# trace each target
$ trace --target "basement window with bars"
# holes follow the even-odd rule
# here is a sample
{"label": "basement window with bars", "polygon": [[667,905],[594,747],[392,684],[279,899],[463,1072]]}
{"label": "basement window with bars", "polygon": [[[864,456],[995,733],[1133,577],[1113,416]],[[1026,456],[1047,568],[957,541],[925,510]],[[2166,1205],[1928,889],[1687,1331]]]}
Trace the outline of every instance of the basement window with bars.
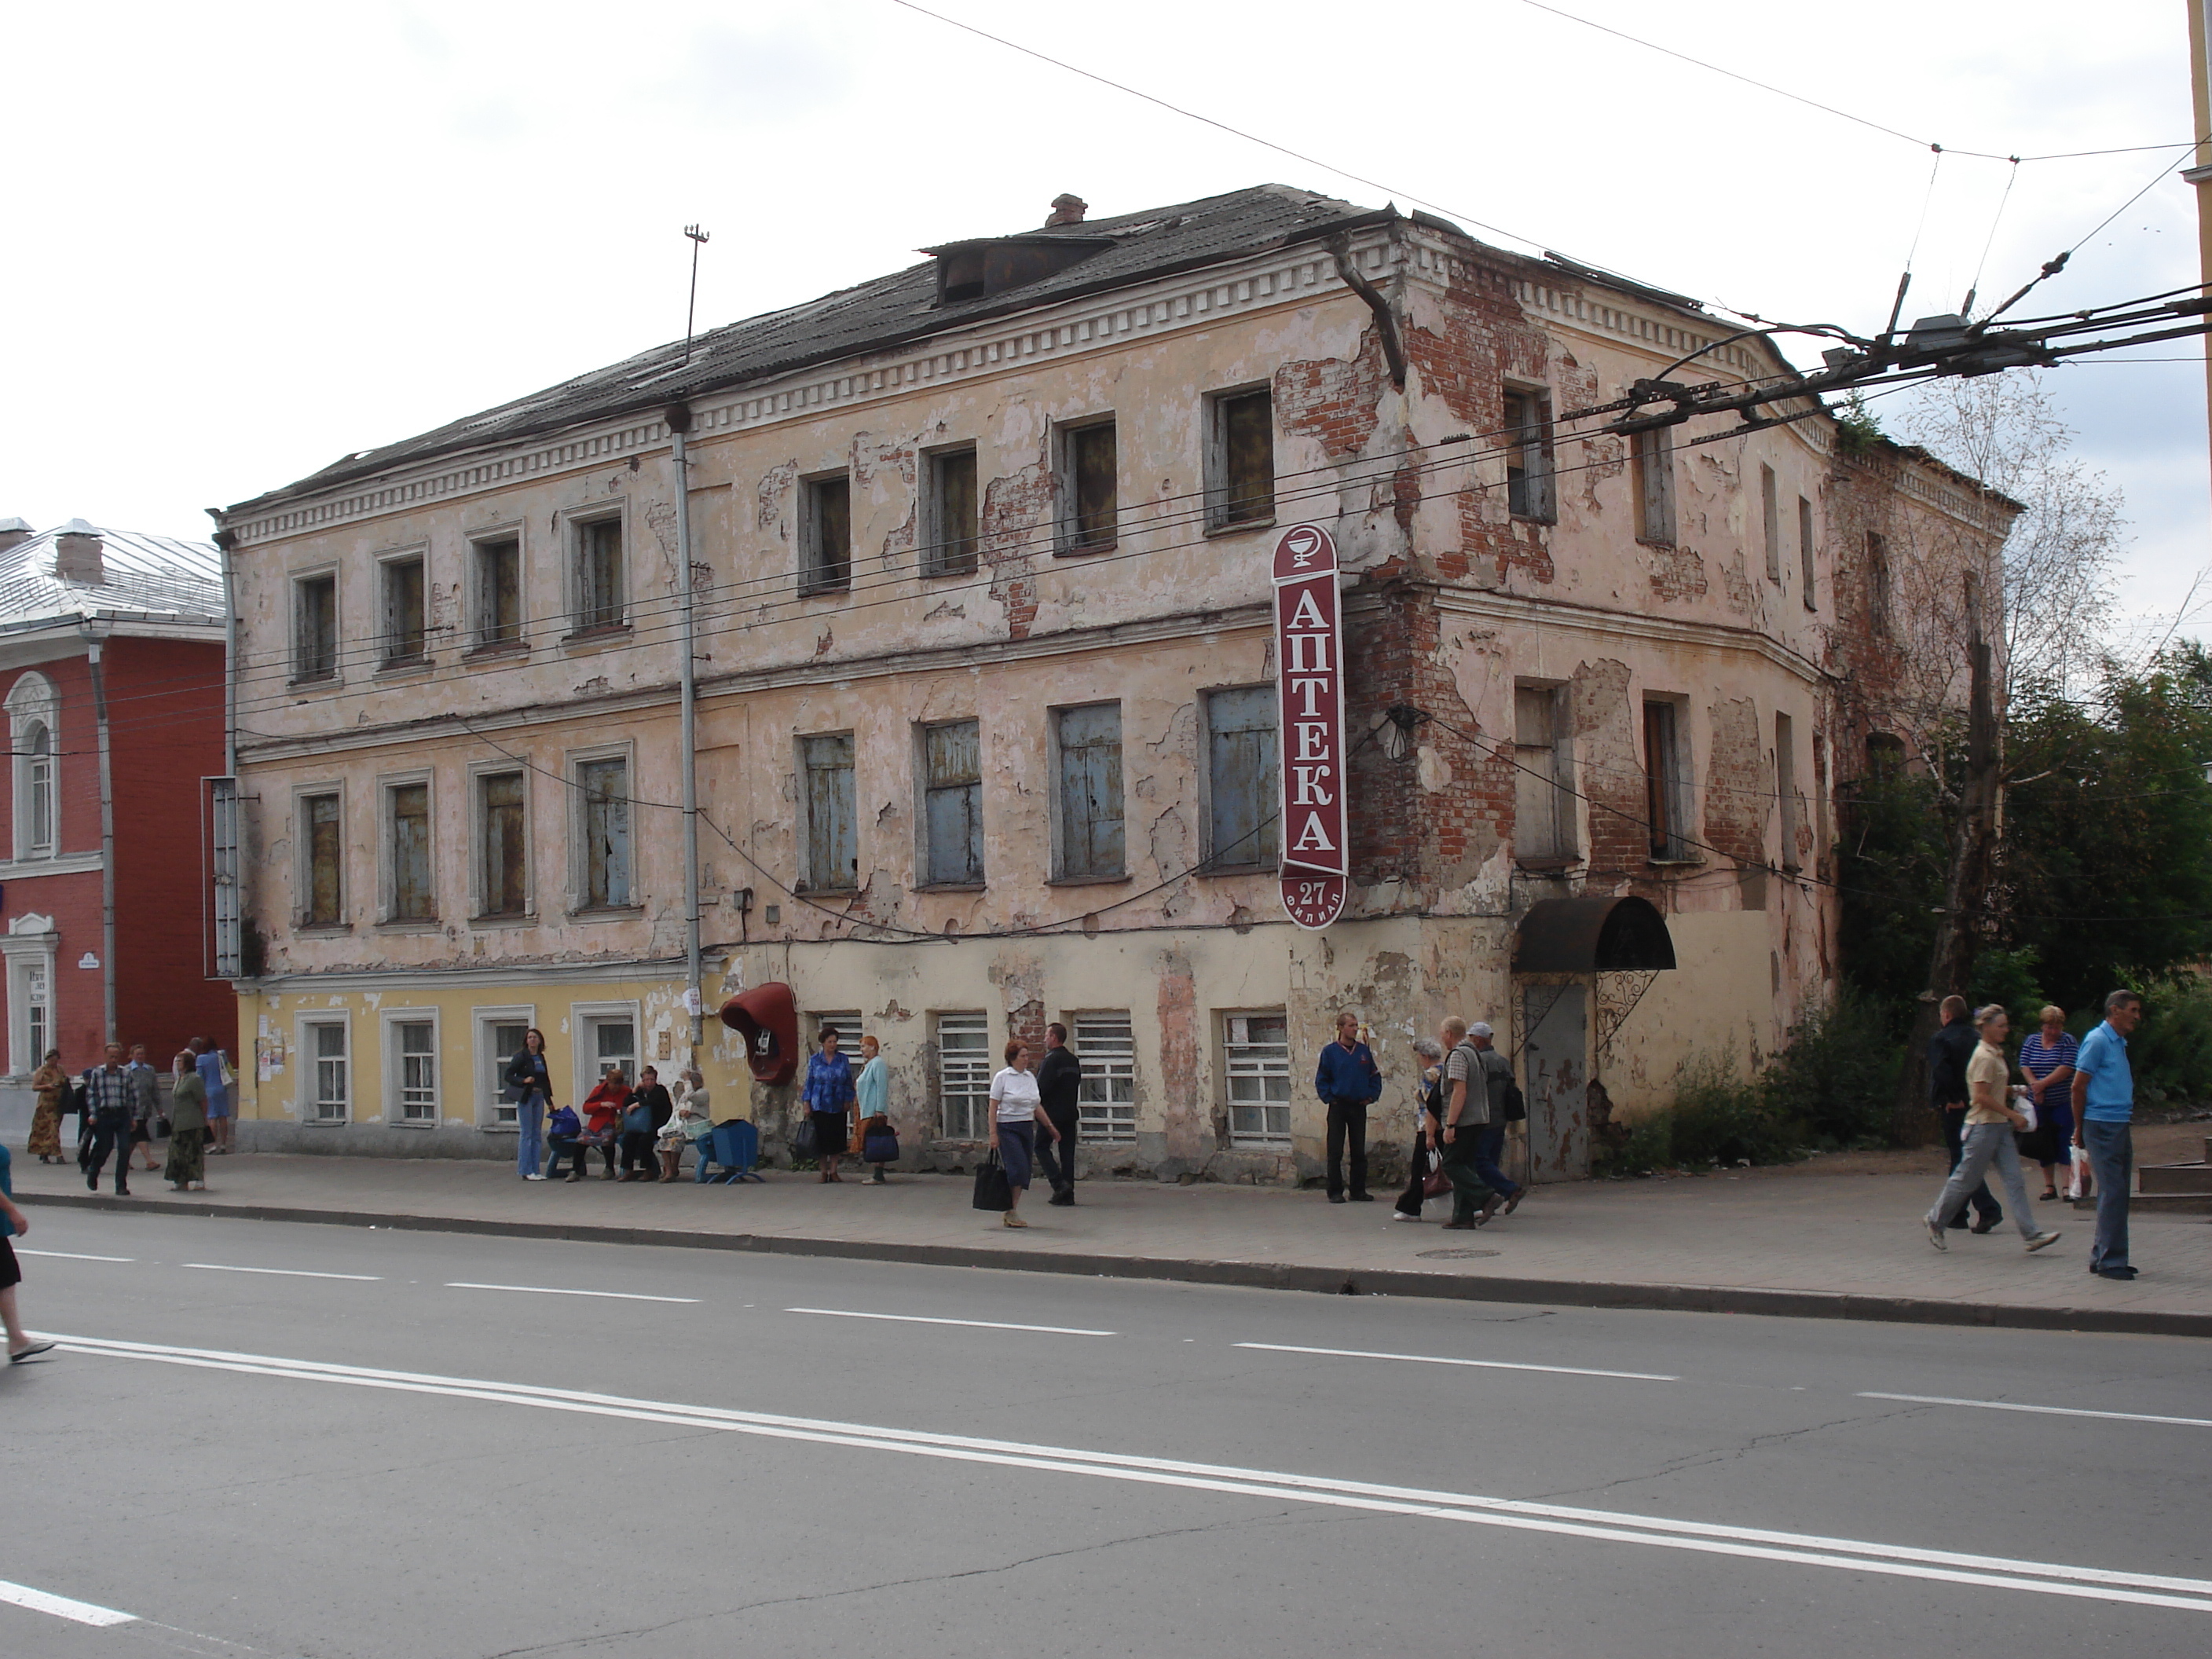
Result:
{"label": "basement window with bars", "polygon": [[940,1133],[945,1139],[971,1141],[985,1139],[990,1106],[988,1094],[993,1071],[988,1017],[985,1012],[939,1013],[936,1021]]}
{"label": "basement window with bars", "polygon": [[1224,1080],[1232,1142],[1249,1144],[1287,1145],[1291,1133],[1291,1079],[1286,1016],[1277,1013],[1241,1013],[1221,1016]]}
{"label": "basement window with bars", "polygon": [[1073,1018],[1072,1044],[1083,1068],[1078,1098],[1081,1139],[1106,1144],[1133,1142],[1136,1135],[1136,1107],[1134,1100],[1135,1056],[1133,1023],[1128,1011],[1077,1014]]}

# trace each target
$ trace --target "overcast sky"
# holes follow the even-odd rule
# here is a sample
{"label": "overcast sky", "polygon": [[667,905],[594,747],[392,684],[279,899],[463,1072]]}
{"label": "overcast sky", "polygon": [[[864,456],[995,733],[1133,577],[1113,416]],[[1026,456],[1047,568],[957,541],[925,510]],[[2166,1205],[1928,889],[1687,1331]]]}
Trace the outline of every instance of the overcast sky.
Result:
{"label": "overcast sky", "polygon": [[[1984,295],[2007,293],[2166,167],[2166,179],[2086,246],[2036,301],[2043,312],[2114,301],[2196,282],[2195,209],[2172,152],[2034,162],[2009,165],[1947,153],[1930,194],[1930,142],[2006,155],[2187,142],[2191,118],[2184,0],[2107,0],[2092,10],[2039,0],[1863,0],[1850,7],[1561,0],[1561,7],[1898,130],[1892,137],[1510,0],[1368,4],[1133,0],[1095,8],[932,0],[935,9],[1316,158],[1303,162],[1013,52],[887,0],[532,3],[119,3],[7,7],[0,18],[9,88],[0,297],[0,514],[204,537],[204,508],[286,483],[351,451],[408,435],[683,334],[690,222],[708,229],[697,299],[702,327],[802,301],[913,262],[921,245],[1035,226],[1063,189],[1110,215],[1275,179],[1371,204],[1428,204],[1503,246],[1552,248],[1684,292],[1779,317],[1878,329],[1919,227],[1911,315],[1955,309],[1978,271]],[[2090,362],[2051,375],[2086,456],[2127,491],[2129,607],[2169,606],[2208,559],[2208,458],[2202,362]],[[2191,341],[2134,354],[2189,358]]]}

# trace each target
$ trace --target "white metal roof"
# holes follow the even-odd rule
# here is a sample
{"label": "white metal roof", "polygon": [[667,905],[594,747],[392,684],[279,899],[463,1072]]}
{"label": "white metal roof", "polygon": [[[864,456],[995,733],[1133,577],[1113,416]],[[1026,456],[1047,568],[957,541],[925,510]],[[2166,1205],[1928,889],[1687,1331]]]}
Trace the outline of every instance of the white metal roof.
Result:
{"label": "white metal roof", "polygon": [[[67,524],[40,532],[0,552],[0,633],[14,632],[85,618],[222,628],[222,607],[220,556],[212,544],[93,527],[78,519]],[[64,580],[56,574],[57,541],[64,534],[95,533],[102,538],[103,582],[92,583]]]}

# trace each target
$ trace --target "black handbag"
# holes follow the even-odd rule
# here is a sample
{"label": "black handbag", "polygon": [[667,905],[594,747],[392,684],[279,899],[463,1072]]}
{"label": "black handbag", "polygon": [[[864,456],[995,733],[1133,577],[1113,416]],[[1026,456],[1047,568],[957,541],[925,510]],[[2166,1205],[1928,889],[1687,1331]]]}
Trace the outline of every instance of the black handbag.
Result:
{"label": "black handbag", "polygon": [[167,1115],[157,1115],[152,1121],[152,1139],[159,1140],[171,1139],[173,1133],[172,1120]]}
{"label": "black handbag", "polygon": [[896,1133],[888,1127],[869,1131],[864,1135],[862,1158],[867,1164],[886,1164],[896,1162],[900,1156],[900,1147]]}
{"label": "black handbag", "polygon": [[997,1150],[994,1148],[975,1171],[972,1206],[980,1211],[1004,1212],[1012,1210],[1013,1199],[1011,1183]]}
{"label": "black handbag", "polygon": [[818,1139],[812,1117],[811,1114],[802,1118],[790,1140],[789,1149],[793,1160],[805,1160],[816,1158],[819,1152]]}
{"label": "black handbag", "polygon": [[1527,1117],[1525,1097],[1517,1083],[1509,1079],[1501,1097],[1499,1115],[1501,1122],[1508,1123],[1525,1121]]}

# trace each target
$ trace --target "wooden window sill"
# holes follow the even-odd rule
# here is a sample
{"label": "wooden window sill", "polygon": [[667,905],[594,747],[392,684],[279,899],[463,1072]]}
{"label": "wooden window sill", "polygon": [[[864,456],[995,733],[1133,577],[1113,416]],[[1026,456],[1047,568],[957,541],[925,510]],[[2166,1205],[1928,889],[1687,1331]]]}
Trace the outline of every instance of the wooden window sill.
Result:
{"label": "wooden window sill", "polygon": [[617,906],[582,906],[569,910],[567,919],[572,922],[586,923],[618,921],[641,917],[645,913],[645,907],[641,904]]}
{"label": "wooden window sill", "polygon": [[292,929],[295,937],[336,937],[350,935],[354,930],[351,922],[297,922]]}
{"label": "wooden window sill", "polygon": [[1273,530],[1279,522],[1273,516],[1262,519],[1216,523],[1209,526],[1203,534],[1209,538]]}
{"label": "wooden window sill", "polygon": [[471,929],[492,930],[538,925],[538,918],[534,911],[524,913],[472,915],[467,920]]}
{"label": "wooden window sill", "polygon": [[389,918],[376,922],[375,927],[380,933],[433,933],[438,931],[441,924],[436,916],[425,917]]}
{"label": "wooden window sill", "polygon": [[526,657],[530,653],[530,647],[526,641],[515,640],[484,643],[473,647],[463,655],[461,660],[465,665]]}
{"label": "wooden window sill", "polygon": [[1046,884],[1054,887],[1086,886],[1127,884],[1134,878],[1125,872],[1109,874],[1090,875],[1066,875],[1051,878]]}
{"label": "wooden window sill", "polygon": [[563,649],[578,651],[597,649],[627,642],[633,633],[629,623],[624,622],[576,630],[563,637],[560,642]]}
{"label": "wooden window sill", "polygon": [[428,674],[434,669],[434,660],[428,655],[386,661],[380,665],[374,676],[377,679],[393,679]]}
{"label": "wooden window sill", "polygon": [[1111,540],[1096,543],[1073,544],[1057,549],[1054,556],[1062,558],[1087,557],[1115,551],[1119,542]]}
{"label": "wooden window sill", "polygon": [[950,883],[919,884],[909,890],[915,893],[957,894],[987,891],[988,884],[981,881],[968,883]]}

